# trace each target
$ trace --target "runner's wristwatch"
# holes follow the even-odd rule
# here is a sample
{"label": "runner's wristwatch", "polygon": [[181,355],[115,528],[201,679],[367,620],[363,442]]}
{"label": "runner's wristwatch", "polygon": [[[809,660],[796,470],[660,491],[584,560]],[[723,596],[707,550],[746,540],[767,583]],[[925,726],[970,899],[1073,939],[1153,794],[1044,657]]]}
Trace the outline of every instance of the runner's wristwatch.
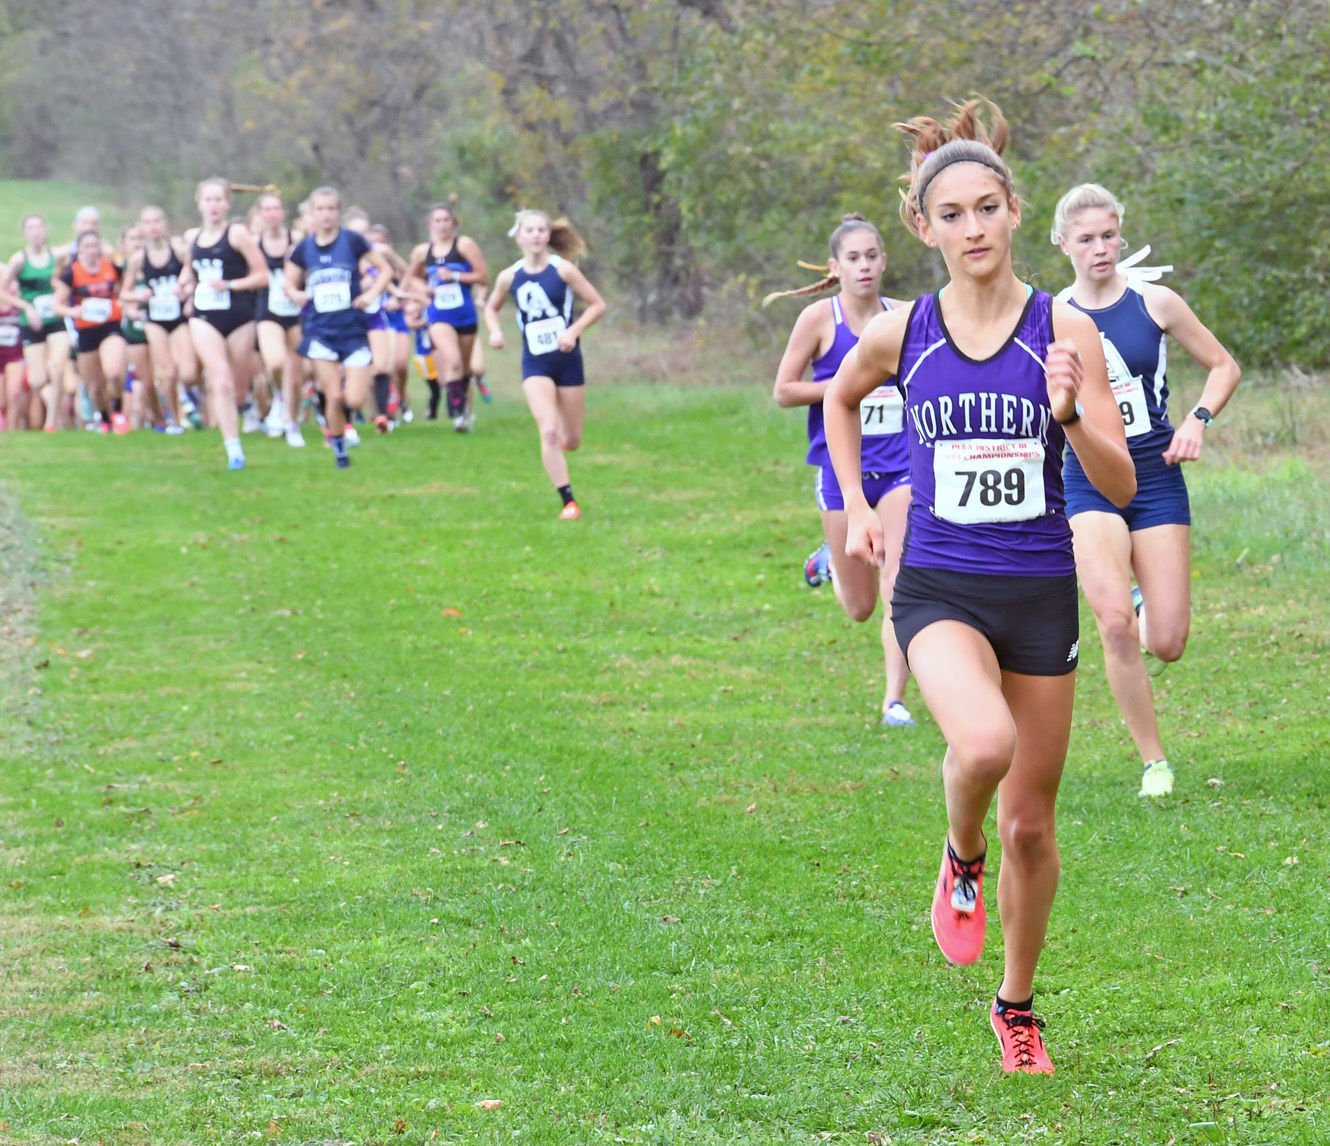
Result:
{"label": "runner's wristwatch", "polygon": [[1214,416],[1206,407],[1198,405],[1189,412],[1199,420],[1200,420],[1205,428],[1209,428],[1214,423]]}

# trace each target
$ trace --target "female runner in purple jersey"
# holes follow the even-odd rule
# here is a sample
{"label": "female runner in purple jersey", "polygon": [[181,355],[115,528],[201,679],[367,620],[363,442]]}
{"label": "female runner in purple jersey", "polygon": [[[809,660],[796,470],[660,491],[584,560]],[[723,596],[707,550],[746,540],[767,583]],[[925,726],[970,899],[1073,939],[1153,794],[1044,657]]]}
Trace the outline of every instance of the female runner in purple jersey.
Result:
{"label": "female runner in purple jersey", "polygon": [[[856,621],[865,622],[873,615],[879,595],[885,604],[881,636],[885,662],[885,693],[882,709],[882,724],[893,727],[911,726],[914,722],[902,699],[909,670],[894,634],[889,608],[910,499],[908,448],[903,430],[901,397],[894,385],[878,386],[860,408],[863,444],[860,479],[883,526],[886,558],[878,570],[845,554],[848,515],[827,454],[821,404],[826,385],[871,318],[904,304],[880,297],[881,284],[886,265],[885,247],[878,229],[858,214],[845,216],[830,238],[830,258],[825,279],[802,289],[768,296],[763,305],[778,297],[801,297],[840,287],[838,295],[809,304],[796,321],[777,372],[773,396],[780,407],[807,407],[810,446],[806,461],[817,466],[816,495],[830,557],[835,594],[846,614]],[[811,365],[812,381],[803,380]]]}
{"label": "female runner in purple jersey", "polygon": [[[1138,480],[1138,493],[1130,505],[1120,511],[1087,486],[1071,453],[1067,459],[1068,507],[1081,586],[1093,611],[1104,650],[1107,678],[1143,764],[1139,796],[1156,797],[1171,794],[1175,777],[1163,749],[1143,647],[1162,662],[1177,661],[1185,651],[1190,619],[1190,511],[1180,463],[1199,459],[1205,429],[1226,406],[1239,383],[1240,369],[1230,354],[1175,291],[1150,281],[1133,283],[1118,266],[1122,248],[1122,204],[1102,186],[1084,183],[1068,192],[1057,204],[1050,238],[1072,261],[1076,283],[1061,296],[1095,320],[1108,351],[1110,379],[1122,414]],[[1199,402],[1173,426],[1168,417],[1165,336],[1172,336],[1208,373]]]}
{"label": "female runner in purple jersey", "polygon": [[1089,318],[1024,284],[1012,271],[1012,237],[1021,220],[1012,174],[1000,156],[1009,133],[995,106],[970,100],[944,125],[924,116],[899,126],[914,144],[908,191],[901,212],[909,229],[943,256],[950,282],[936,294],[874,319],[846,358],[823,400],[828,443],[850,518],[846,552],[879,565],[885,557],[882,526],[860,489],[860,402],[885,378],[897,376],[905,399],[911,458],[912,503],[892,608],[897,634],[930,711],[948,743],[942,769],[949,830],[932,907],[933,933],[948,962],[973,963],[981,956],[985,925],[982,884],[987,843],[982,826],[996,793],[1002,854],[998,899],[1004,937],[1004,974],[989,1016],[1007,1072],[1052,1072],[1033,1009],[1033,982],[1059,877],[1054,803],[1069,744],[1078,638],[1078,609],[1070,528],[1062,508],[1061,453],[1070,438],[1092,482],[1116,504],[1126,504],[1135,492],[1135,479],[1097,332]]}

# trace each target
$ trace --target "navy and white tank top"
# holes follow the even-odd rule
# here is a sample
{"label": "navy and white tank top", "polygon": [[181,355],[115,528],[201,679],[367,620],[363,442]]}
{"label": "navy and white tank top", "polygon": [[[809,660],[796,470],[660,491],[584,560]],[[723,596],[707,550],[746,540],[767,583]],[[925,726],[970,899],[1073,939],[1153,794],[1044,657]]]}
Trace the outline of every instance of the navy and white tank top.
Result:
{"label": "navy and white tank top", "polygon": [[142,280],[151,292],[147,305],[147,320],[154,323],[172,323],[183,317],[183,305],[177,291],[178,279],[184,268],[172,245],[167,243],[167,259],[160,266],[153,262],[151,248],[145,244],[142,262]]}
{"label": "navy and white tank top", "polygon": [[[894,378],[889,378],[864,397],[860,404],[861,440],[861,472],[903,473],[908,467],[908,443],[903,433],[903,398]],[[812,382],[828,382],[835,375],[844,358],[860,339],[847,325],[840,297],[830,299],[834,325],[833,340],[827,351],[812,362]],[[826,442],[822,402],[818,402],[808,407],[808,433],[810,445],[806,458],[808,464],[822,466],[831,464]],[[880,298],[884,311],[892,308],[886,298]]]}
{"label": "navy and white tank top", "polygon": [[305,270],[305,289],[310,300],[302,321],[305,337],[329,341],[364,338],[369,328],[366,313],[352,305],[361,292],[360,260],[371,250],[369,241],[361,234],[342,228],[328,245],[320,245],[313,234],[306,236],[289,255],[291,263]]}
{"label": "navy and white tank top", "polygon": [[427,281],[431,294],[431,320],[445,322],[454,326],[475,325],[477,318],[471,284],[455,281],[451,275],[470,272],[474,269],[468,260],[460,254],[456,239],[450,249],[443,256],[435,256],[432,243],[429,249],[426,267]]}
{"label": "navy and white tank top", "polygon": [[253,309],[253,292],[211,288],[203,285],[211,280],[231,281],[248,275],[249,267],[246,258],[229,244],[230,223],[223,227],[217,241],[205,247],[200,243],[201,231],[195,236],[191,248],[191,261],[196,279],[193,303],[196,313]]}
{"label": "navy and white tank top", "polygon": [[514,264],[510,292],[515,304],[519,325],[523,338],[523,354],[536,357],[558,352],[558,336],[573,323],[574,294],[557,272],[564,259],[551,252],[547,266],[536,272],[527,271],[522,261]]}
{"label": "navy and white tank top", "polygon": [[[1110,384],[1122,415],[1128,446],[1133,458],[1144,455],[1154,459],[1169,446],[1174,430],[1167,413],[1168,388],[1166,374],[1166,335],[1148,312],[1141,294],[1129,285],[1121,298],[1107,308],[1087,309],[1068,296],[1068,302],[1091,318],[1099,329],[1107,363]],[[1066,463],[1068,471],[1081,475],[1083,470],[1073,452],[1069,452]]]}
{"label": "navy and white tank top", "polygon": [[1062,457],[1066,438],[1049,407],[1044,363],[1052,336],[1052,298],[1032,290],[1020,319],[1004,346],[982,362],[969,358],[956,347],[944,323],[936,294],[922,297],[913,306],[902,348],[898,374],[904,393],[912,491],[902,562],[913,567],[992,575],[1053,577],[1075,572],[1062,480]]}

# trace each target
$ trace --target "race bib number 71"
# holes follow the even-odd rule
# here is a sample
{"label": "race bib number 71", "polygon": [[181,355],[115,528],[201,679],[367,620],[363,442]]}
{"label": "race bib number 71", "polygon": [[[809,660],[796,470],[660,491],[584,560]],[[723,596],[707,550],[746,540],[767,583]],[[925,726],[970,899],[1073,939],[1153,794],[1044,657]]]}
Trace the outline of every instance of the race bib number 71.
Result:
{"label": "race bib number 71", "polygon": [[941,518],[959,524],[990,524],[1029,520],[1043,515],[1046,510],[1044,479],[1044,448],[1037,439],[972,439],[939,441],[934,445],[935,513]]}
{"label": "race bib number 71", "polygon": [[903,428],[903,399],[898,389],[894,386],[878,386],[861,400],[860,409],[861,433],[865,437],[893,435],[901,433]]}

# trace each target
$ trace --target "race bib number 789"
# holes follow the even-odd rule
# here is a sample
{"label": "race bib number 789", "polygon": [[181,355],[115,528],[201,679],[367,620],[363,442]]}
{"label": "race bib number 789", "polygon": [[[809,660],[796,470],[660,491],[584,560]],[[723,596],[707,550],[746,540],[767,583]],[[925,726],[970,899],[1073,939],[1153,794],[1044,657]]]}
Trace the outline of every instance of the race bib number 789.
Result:
{"label": "race bib number 789", "polygon": [[1037,439],[972,439],[936,442],[934,447],[935,509],[936,516],[958,524],[991,524],[1029,520],[1043,515],[1046,510],[1044,479],[1044,448]]}

